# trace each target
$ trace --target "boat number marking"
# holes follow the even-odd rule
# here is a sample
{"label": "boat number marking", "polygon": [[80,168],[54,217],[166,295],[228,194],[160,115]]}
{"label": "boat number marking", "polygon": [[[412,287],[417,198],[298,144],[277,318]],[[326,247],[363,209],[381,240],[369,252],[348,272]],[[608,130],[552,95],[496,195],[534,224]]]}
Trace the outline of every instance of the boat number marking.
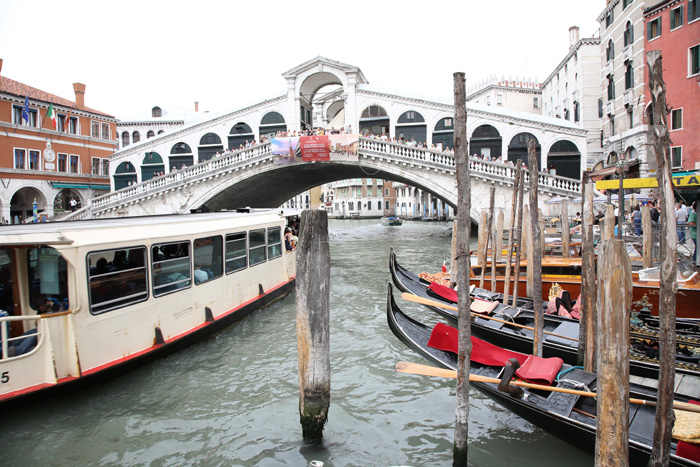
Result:
{"label": "boat number marking", "polygon": [[0,382],[4,384],[9,382],[10,380],[9,372],[5,371],[7,372],[3,372],[0,377]]}

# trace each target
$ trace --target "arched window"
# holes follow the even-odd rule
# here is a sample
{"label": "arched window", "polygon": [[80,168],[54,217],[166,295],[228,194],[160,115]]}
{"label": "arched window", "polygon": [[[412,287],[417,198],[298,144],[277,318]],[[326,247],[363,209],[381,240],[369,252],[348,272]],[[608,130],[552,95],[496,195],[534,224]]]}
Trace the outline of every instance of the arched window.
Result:
{"label": "arched window", "polygon": [[606,55],[607,61],[610,61],[614,59],[614,44],[612,40],[609,40],[608,45],[606,51]]}
{"label": "arched window", "polygon": [[150,130],[147,133],[147,139],[154,137],[155,135],[154,131]]}
{"label": "arched window", "polygon": [[633,65],[630,61],[626,66],[625,79],[625,89],[632,89],[634,86],[634,72]]}
{"label": "arched window", "polygon": [[160,107],[156,106],[152,108],[152,117],[162,117],[162,110]]}
{"label": "arched window", "polygon": [[132,139],[134,144],[140,142],[140,134],[138,131],[134,131],[132,135]]}
{"label": "arched window", "polygon": [[125,147],[129,145],[130,143],[130,137],[129,133],[125,131],[125,132],[122,133],[122,147]]}
{"label": "arched window", "polygon": [[629,20],[626,24],[624,34],[624,46],[627,46],[633,44],[634,40],[634,31],[632,23]]}

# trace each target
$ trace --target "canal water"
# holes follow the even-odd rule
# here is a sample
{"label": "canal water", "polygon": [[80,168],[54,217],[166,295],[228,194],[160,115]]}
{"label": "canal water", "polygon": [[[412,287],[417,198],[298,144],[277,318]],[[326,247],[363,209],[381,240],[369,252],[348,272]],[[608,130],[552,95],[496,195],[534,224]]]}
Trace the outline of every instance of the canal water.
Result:
{"label": "canal water", "polygon": [[[415,271],[437,272],[450,251],[450,223],[405,222],[401,227],[382,226],[378,220],[330,220],[331,278],[331,405],[322,445],[307,445],[302,441],[299,418],[294,294],[205,341],[107,383],[0,415],[1,465],[84,466],[183,466],[307,466],[313,459],[324,462],[325,467],[366,466],[451,466],[454,429],[454,381],[395,373],[392,366],[399,360],[427,363],[393,336],[386,323],[386,298],[390,247],[394,248],[401,264]],[[566,466],[592,465],[593,457],[545,433],[474,390],[470,391],[469,463],[479,466]],[[437,322],[439,317],[419,305],[404,301],[396,294],[399,305],[413,317],[425,322]]]}

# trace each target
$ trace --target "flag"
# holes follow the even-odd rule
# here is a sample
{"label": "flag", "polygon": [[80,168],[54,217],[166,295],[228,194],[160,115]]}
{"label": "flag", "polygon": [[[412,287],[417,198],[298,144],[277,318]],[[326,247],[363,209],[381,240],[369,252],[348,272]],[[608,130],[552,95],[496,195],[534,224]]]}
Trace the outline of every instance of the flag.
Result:
{"label": "flag", "polygon": [[57,127],[57,123],[56,114],[53,107],[52,103],[51,103],[47,111],[46,116],[48,118],[53,122],[53,127],[55,131]]}
{"label": "flag", "polygon": [[447,272],[446,261],[445,259],[442,266],[442,273]]}
{"label": "flag", "polygon": [[70,119],[72,111],[72,106],[71,108],[66,116],[64,121],[64,125],[63,132],[69,133],[70,127]]}
{"label": "flag", "polygon": [[22,112],[22,120],[26,121],[27,125],[29,122],[29,105],[28,96],[27,94],[24,104]]}

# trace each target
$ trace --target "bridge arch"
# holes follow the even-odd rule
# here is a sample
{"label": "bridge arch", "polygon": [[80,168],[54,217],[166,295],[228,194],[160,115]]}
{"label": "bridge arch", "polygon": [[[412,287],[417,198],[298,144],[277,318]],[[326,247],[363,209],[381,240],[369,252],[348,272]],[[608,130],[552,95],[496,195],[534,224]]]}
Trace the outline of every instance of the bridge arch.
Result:
{"label": "bridge arch", "polygon": [[378,103],[369,103],[363,110],[360,116],[359,123],[359,130],[361,135],[367,132],[380,136],[383,134],[390,136],[390,118],[388,113],[382,105]]}
{"label": "bridge arch", "polygon": [[43,212],[46,208],[46,198],[39,188],[31,186],[25,186],[15,191],[10,200],[10,216],[13,218],[8,221],[13,224],[15,216],[22,216],[21,222],[25,222],[27,219],[31,219],[33,214],[33,201],[36,200],[37,204],[37,212]]}
{"label": "bridge arch", "polygon": [[482,124],[474,129],[469,140],[469,154],[472,156],[476,155],[488,158],[492,157],[498,159],[502,156],[502,138],[500,133],[497,128],[489,124]]}
{"label": "bridge arch", "polygon": [[198,149],[198,161],[201,162],[211,159],[217,153],[221,154],[223,151],[223,146],[222,141],[219,135],[213,132],[208,132],[200,138]]}
{"label": "bridge arch", "polygon": [[142,161],[141,166],[141,180],[142,182],[158,176],[165,171],[163,160],[160,154],[154,151],[150,152],[146,152]]}
{"label": "bridge arch", "polygon": [[425,119],[421,113],[415,110],[408,110],[400,114],[396,121],[395,132],[395,137],[400,140],[404,140],[409,141],[413,139],[418,143],[425,143],[427,140],[427,126],[425,122]]}
{"label": "bridge arch", "polygon": [[554,142],[547,153],[547,163],[550,173],[554,170],[557,175],[575,179],[580,179],[581,173],[581,153],[575,143],[567,139],[561,139]]}
{"label": "bridge arch", "polygon": [[137,183],[137,176],[134,164],[129,161],[124,161],[118,165],[115,171],[114,180],[114,189],[117,190],[124,188],[130,185]]}
{"label": "bridge arch", "polygon": [[278,131],[287,132],[287,127],[285,119],[281,113],[273,110],[266,113],[262,118],[259,127],[259,137],[260,141],[265,136],[273,137]]}
{"label": "bridge arch", "polygon": [[539,169],[541,170],[542,166],[541,155],[541,147],[538,138],[533,134],[529,132],[520,132],[513,136],[508,146],[508,161],[516,162],[519,158],[528,166],[528,152],[527,145],[529,139],[535,139],[536,155]]}
{"label": "bridge arch", "polygon": [[190,166],[194,164],[194,156],[190,145],[184,142],[177,142],[171,147],[169,159],[169,170],[170,172]]}
{"label": "bridge arch", "polygon": [[443,149],[452,149],[454,144],[454,116],[447,114],[443,114],[438,117],[436,122],[433,126],[432,143],[436,148],[441,144]]}
{"label": "bridge arch", "polygon": [[238,121],[230,128],[228,136],[228,149],[232,151],[239,149],[240,145],[244,145],[248,142],[255,140],[255,133],[249,124],[244,121]]}

